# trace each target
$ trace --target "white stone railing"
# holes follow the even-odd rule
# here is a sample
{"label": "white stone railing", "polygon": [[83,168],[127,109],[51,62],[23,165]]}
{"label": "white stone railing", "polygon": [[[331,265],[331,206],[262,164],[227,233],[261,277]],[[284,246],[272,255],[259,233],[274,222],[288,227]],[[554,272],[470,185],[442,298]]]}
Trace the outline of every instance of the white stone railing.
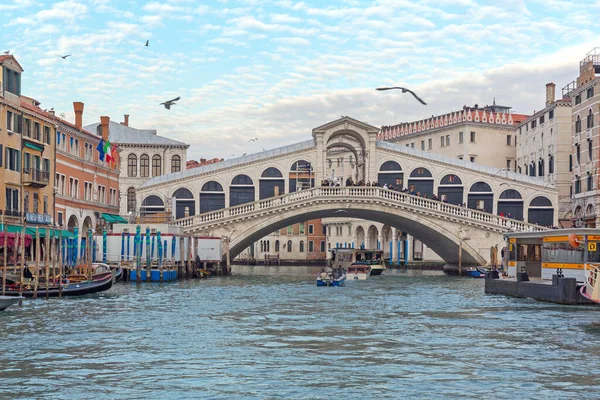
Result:
{"label": "white stone railing", "polygon": [[174,221],[175,225],[185,228],[223,220],[232,217],[238,217],[271,210],[275,211],[279,206],[302,203],[314,199],[332,200],[333,199],[353,201],[359,200],[382,199],[392,204],[415,210],[433,211],[444,216],[494,225],[517,231],[540,231],[549,229],[544,227],[484,212],[450,204],[439,201],[408,194],[379,187],[317,187],[303,190],[280,196],[261,200],[255,202],[192,216]]}

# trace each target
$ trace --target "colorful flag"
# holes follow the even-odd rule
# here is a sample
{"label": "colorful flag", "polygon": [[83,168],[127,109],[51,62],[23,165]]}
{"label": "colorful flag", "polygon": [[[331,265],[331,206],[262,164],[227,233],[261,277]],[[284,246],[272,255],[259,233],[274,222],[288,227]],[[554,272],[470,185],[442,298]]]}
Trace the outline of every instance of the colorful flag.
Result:
{"label": "colorful flag", "polygon": [[111,143],[107,140],[104,145],[104,152],[106,155],[106,162],[109,163],[110,163],[112,157],[111,156]]}
{"label": "colorful flag", "polygon": [[97,151],[99,152],[99,159],[100,161],[104,161],[104,153],[105,155],[104,148],[104,141],[101,139],[97,147]]}
{"label": "colorful flag", "polygon": [[114,170],[116,167],[116,162],[118,154],[117,152],[117,148],[116,144],[112,144],[111,153],[111,166]]}

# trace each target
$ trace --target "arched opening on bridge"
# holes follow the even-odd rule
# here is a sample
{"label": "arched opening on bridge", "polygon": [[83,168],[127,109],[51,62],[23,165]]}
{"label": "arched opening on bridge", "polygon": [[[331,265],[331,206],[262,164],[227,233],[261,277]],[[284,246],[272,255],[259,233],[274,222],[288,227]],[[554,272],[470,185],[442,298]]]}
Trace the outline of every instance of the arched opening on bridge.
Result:
{"label": "arched opening on bridge", "polygon": [[386,184],[389,186],[392,185],[398,188],[398,190],[402,190],[404,185],[402,168],[398,162],[394,161],[386,161],[380,166],[378,174],[378,185],[382,187]]}
{"label": "arched opening on bridge", "polygon": [[471,209],[492,213],[493,209],[493,193],[491,187],[487,183],[483,182],[475,182],[471,187],[469,191],[468,198],[467,206]]}
{"label": "arched opening on bridge", "polygon": [[314,173],[313,168],[310,162],[303,160],[296,161],[291,167],[289,174],[289,191],[290,193],[294,192],[298,190],[308,189],[314,187]]}
{"label": "arched opening on bridge", "polygon": [[165,208],[163,200],[159,197],[155,195],[150,195],[143,200],[140,210],[140,216],[144,217],[145,216],[157,214],[165,212]]}
{"label": "arched opening on bridge", "polygon": [[248,175],[240,174],[233,178],[230,187],[229,200],[230,198],[230,207],[253,202],[255,201],[255,190],[254,185],[252,180]]}
{"label": "arched opening on bridge", "polygon": [[499,197],[497,210],[497,214],[516,219],[521,220],[523,219],[523,202],[521,194],[517,191],[513,189],[508,189],[503,191]]}
{"label": "arched opening on bridge", "polygon": [[461,179],[456,175],[452,174],[448,174],[443,177],[440,182],[438,186],[438,196],[441,201],[445,201],[450,204],[457,205],[462,205],[464,202],[464,188]]}
{"label": "arched opening on bridge", "polygon": [[273,167],[269,167],[262,172],[259,184],[259,196],[260,200],[285,194],[285,190],[284,187],[285,183],[283,175],[277,168]]}
{"label": "arched opening on bridge", "polygon": [[195,201],[193,195],[191,191],[185,188],[179,188],[174,192],[172,197],[175,199],[175,218],[178,219],[187,217],[195,215]]}
{"label": "arched opening on bridge", "polygon": [[367,243],[366,248],[369,249],[378,249],[378,230],[375,225],[371,225],[368,229],[367,234]]}
{"label": "arched opening on bridge", "polygon": [[434,182],[433,177],[431,173],[427,168],[420,167],[413,170],[410,175],[408,182],[408,187],[411,193],[418,193],[422,196],[425,195],[430,198],[433,196],[433,190]]}
{"label": "arched opening on bridge", "polygon": [[550,227],[554,225],[554,209],[550,200],[543,196],[536,196],[531,202],[528,208],[528,222],[544,226]]}
{"label": "arched opening on bridge", "polygon": [[79,227],[77,218],[75,215],[71,215],[69,218],[67,225],[68,230],[71,232],[73,232],[74,228]]}
{"label": "arched opening on bridge", "polygon": [[358,248],[366,248],[365,237],[365,232],[363,227],[359,225],[356,229],[355,231],[355,235],[354,236],[356,239],[355,247]]}
{"label": "arched opening on bridge", "polygon": [[214,211],[225,208],[225,194],[221,185],[221,184],[215,181],[209,181],[202,186],[200,194],[200,214]]}
{"label": "arched opening on bridge", "polygon": [[[339,180],[341,185],[351,180],[355,183],[366,180],[366,144],[364,139],[360,133],[350,129],[341,129],[332,133],[328,138],[325,146],[327,159],[323,175],[327,180],[331,179],[335,185]],[[343,155],[348,152],[350,152],[347,159]]]}

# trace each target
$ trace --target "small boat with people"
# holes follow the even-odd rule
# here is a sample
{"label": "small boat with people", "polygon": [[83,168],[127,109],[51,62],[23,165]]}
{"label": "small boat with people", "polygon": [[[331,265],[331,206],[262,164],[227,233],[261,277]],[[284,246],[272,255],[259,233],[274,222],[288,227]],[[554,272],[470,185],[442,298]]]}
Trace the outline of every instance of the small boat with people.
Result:
{"label": "small boat with people", "polygon": [[348,268],[346,272],[347,279],[356,280],[366,280],[370,277],[372,269],[370,264],[362,262],[358,262],[356,263],[352,263]]}
{"label": "small boat with people", "polygon": [[0,311],[6,310],[6,309],[12,305],[16,304],[23,299],[24,299],[24,297],[14,296],[1,296],[0,294]]}
{"label": "small boat with people", "polygon": [[335,267],[341,266],[343,268],[347,270],[352,263],[361,263],[371,265],[371,271],[370,275],[376,276],[377,275],[381,275],[386,269],[384,261],[384,251],[380,250],[353,248],[338,248],[340,247],[331,249],[331,264]]}
{"label": "small boat with people", "polygon": [[316,282],[318,286],[332,286],[337,287],[344,286],[346,278],[346,274],[342,268],[337,268],[332,270],[332,269],[328,267],[323,269],[318,276]]}
{"label": "small boat with people", "polygon": [[485,278],[485,274],[487,271],[485,268],[481,267],[470,267],[463,271],[464,276],[469,276],[475,278]]}

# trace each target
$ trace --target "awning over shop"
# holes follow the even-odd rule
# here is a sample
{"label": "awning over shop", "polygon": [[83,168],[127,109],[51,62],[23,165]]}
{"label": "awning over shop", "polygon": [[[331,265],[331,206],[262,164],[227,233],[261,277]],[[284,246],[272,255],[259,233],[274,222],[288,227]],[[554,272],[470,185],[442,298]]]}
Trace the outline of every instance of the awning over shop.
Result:
{"label": "awning over shop", "polygon": [[[6,230],[10,233],[19,233],[23,230],[21,226],[10,225],[6,225]],[[36,237],[36,227],[27,226],[25,230],[26,235],[30,235],[33,239]],[[55,238],[59,238],[61,230],[59,229],[47,229],[50,236]],[[62,238],[74,238],[74,234],[67,230],[62,230]],[[46,229],[40,226],[39,231],[40,238],[46,237]],[[0,232],[4,232],[4,227],[0,223]]]}
{"label": "awning over shop", "polygon": [[111,223],[127,223],[128,221],[124,218],[119,215],[102,213],[102,217],[106,222]]}

